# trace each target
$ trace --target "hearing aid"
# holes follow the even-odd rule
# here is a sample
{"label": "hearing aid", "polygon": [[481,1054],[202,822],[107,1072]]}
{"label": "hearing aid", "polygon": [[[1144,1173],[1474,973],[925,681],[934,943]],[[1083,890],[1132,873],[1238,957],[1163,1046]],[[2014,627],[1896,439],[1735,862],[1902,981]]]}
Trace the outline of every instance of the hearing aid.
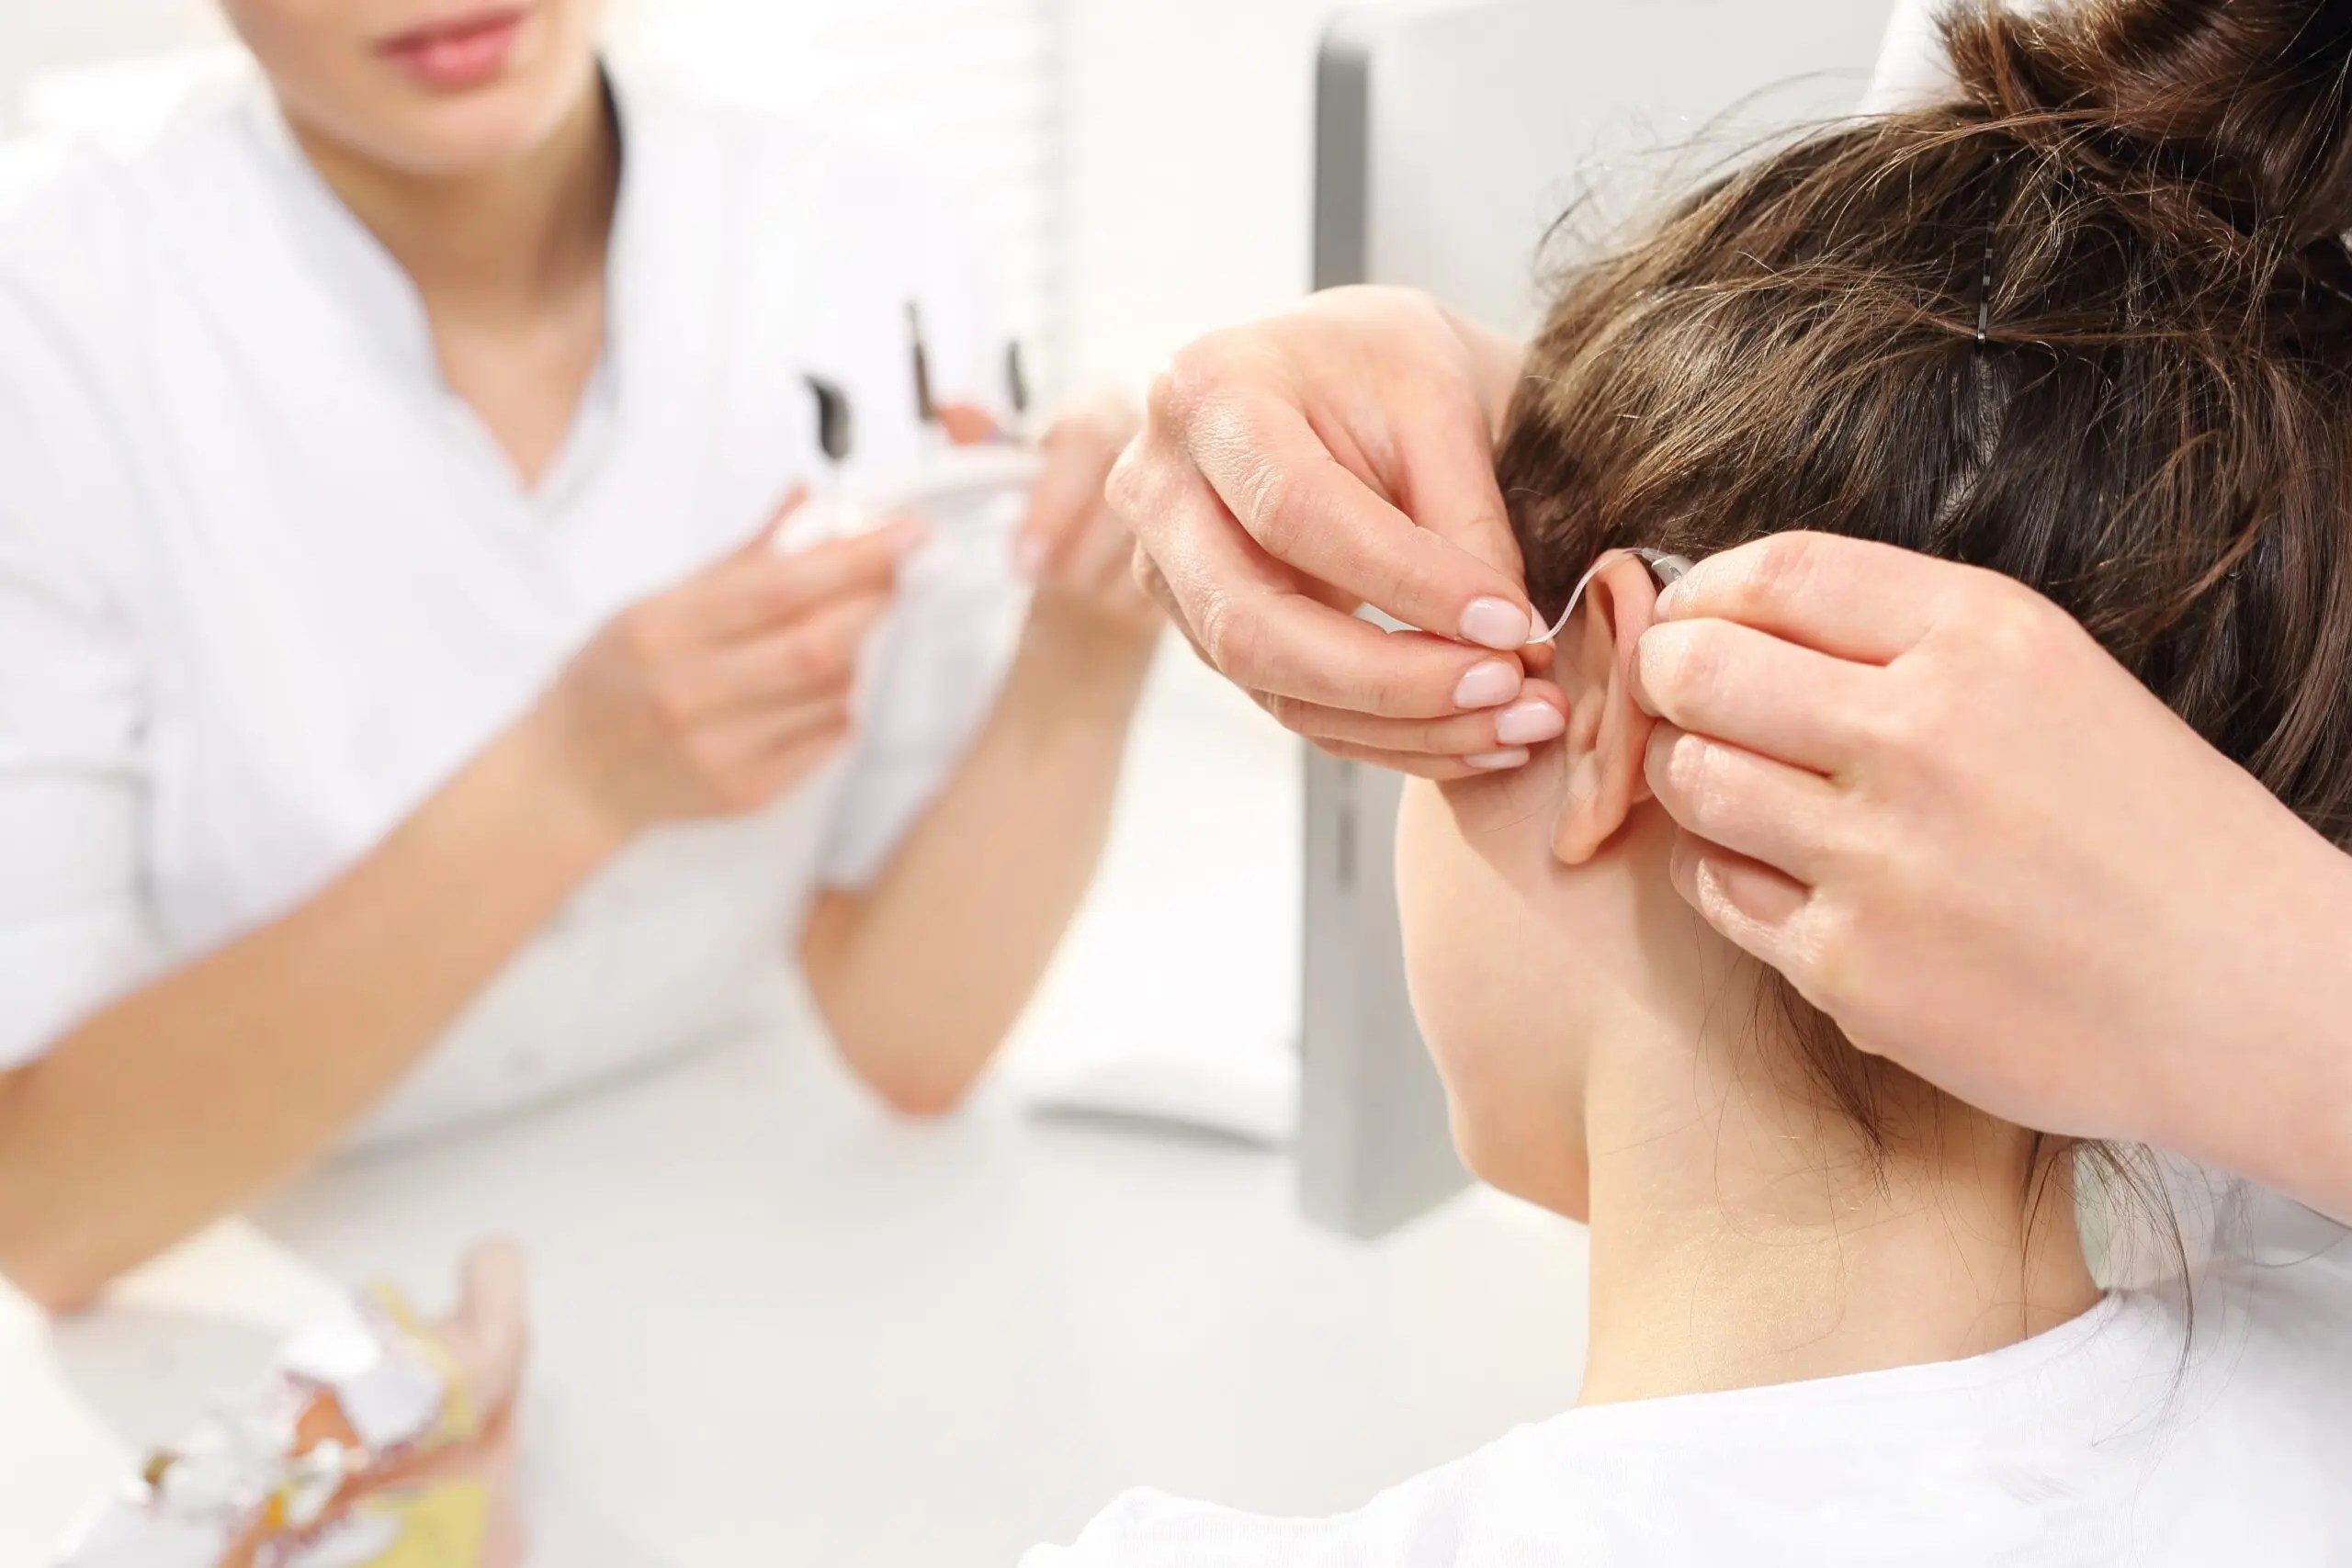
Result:
{"label": "hearing aid", "polygon": [[[1572,619],[1586,592],[1618,551],[1607,552],[1578,579],[1559,618],[1547,629],[1531,637],[1526,647],[1555,643]],[[1694,563],[1688,558],[1646,548],[1633,547],[1623,551],[1645,563],[1660,590],[1679,581],[1690,570]]]}

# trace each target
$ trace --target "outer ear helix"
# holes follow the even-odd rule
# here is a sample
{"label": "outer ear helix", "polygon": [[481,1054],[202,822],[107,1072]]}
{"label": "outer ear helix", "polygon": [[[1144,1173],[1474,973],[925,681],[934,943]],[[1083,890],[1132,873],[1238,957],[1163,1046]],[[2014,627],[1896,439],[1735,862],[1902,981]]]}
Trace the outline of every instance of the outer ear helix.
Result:
{"label": "outer ear helix", "polygon": [[1555,643],[1573,617],[1586,592],[1617,555],[1629,555],[1645,562],[1661,591],[1690,571],[1694,563],[1687,558],[1642,547],[1607,551],[1577,581],[1560,616],[1550,627],[1531,637],[1525,647]]}

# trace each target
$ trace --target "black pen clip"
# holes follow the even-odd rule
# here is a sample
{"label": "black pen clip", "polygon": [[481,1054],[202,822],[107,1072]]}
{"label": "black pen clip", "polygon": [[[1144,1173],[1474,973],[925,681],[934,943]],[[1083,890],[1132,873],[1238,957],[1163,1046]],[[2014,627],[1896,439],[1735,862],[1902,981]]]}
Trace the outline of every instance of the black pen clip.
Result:
{"label": "black pen clip", "polygon": [[853,434],[851,409],[846,396],[834,383],[814,374],[806,374],[803,378],[814,396],[817,405],[819,446],[828,459],[837,465],[845,460],[852,450]]}

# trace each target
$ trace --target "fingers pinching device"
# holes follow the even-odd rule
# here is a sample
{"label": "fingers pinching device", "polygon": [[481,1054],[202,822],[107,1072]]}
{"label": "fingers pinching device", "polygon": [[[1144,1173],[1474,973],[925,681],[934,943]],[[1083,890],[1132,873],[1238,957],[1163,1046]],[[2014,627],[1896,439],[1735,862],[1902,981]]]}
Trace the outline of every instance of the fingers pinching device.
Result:
{"label": "fingers pinching device", "polygon": [[[1585,593],[1618,551],[1605,552],[1577,581],[1560,616],[1550,627],[1529,638],[1528,647],[1555,642],[1573,617]],[[1623,551],[1645,562],[1661,590],[1682,579],[1695,564],[1688,558],[1637,547]]]}
{"label": "fingers pinching device", "polygon": [[469,1479],[399,1480],[400,1476],[481,1437],[481,1416],[448,1350],[396,1292],[380,1287],[354,1302],[347,1312],[291,1341],[263,1387],[207,1417],[180,1447],[154,1453],[118,1495],[100,1503],[68,1538],[56,1562],[62,1568],[480,1568],[492,1506],[485,1484]]}
{"label": "fingers pinching device", "polygon": [[[914,515],[933,524],[941,547],[1011,549],[1012,536],[1025,515],[1029,495],[1045,468],[1044,456],[1032,445],[977,430],[953,431],[933,396],[929,361],[919,308],[910,301],[906,308],[910,342],[914,403],[922,440],[915,471],[880,482],[860,483],[845,480],[842,473],[854,447],[854,421],[847,395],[835,383],[813,374],[803,377],[816,404],[819,445],[834,475],[831,484],[783,522],[775,536],[775,548],[787,552],[869,531],[893,520]],[[1011,404],[1017,416],[1027,412],[1028,394],[1016,344],[1007,350],[1005,371]]]}

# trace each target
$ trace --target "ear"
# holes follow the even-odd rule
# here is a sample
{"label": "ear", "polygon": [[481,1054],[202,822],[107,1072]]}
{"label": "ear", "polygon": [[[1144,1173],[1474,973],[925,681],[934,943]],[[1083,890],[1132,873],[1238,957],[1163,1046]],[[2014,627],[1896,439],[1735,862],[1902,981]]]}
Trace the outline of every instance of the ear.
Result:
{"label": "ear", "polygon": [[1645,754],[1656,720],[1635,704],[1632,676],[1639,639],[1655,620],[1658,589],[1646,565],[1630,553],[1616,550],[1604,559],[1576,617],[1561,635],[1555,677],[1569,698],[1569,722],[1563,740],[1565,791],[1554,837],[1554,852],[1562,863],[1579,866],[1591,859],[1623,829],[1635,806],[1652,797],[1644,776]]}

